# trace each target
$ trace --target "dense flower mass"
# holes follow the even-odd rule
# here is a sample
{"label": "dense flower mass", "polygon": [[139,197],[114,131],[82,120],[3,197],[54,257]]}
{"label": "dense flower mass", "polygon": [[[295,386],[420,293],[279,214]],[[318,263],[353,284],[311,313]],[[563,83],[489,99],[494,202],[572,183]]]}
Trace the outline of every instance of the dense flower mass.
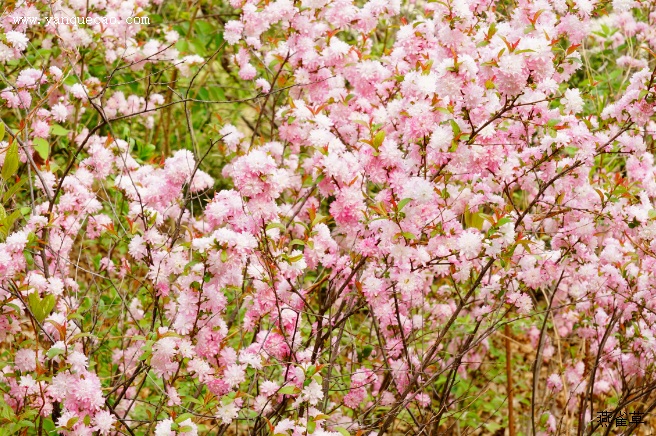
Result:
{"label": "dense flower mass", "polygon": [[[0,17],[0,427],[9,434],[132,435],[248,434],[301,436],[493,433],[550,435],[610,433],[596,413],[639,415],[648,423],[656,405],[656,211],[656,3],[643,0],[415,0],[232,0],[225,2],[18,0],[6,3]],[[20,17],[91,17],[89,26],[59,20],[43,25]],[[630,419],[626,431],[641,433],[647,424]],[[125,17],[150,16],[150,24],[127,24]]]}

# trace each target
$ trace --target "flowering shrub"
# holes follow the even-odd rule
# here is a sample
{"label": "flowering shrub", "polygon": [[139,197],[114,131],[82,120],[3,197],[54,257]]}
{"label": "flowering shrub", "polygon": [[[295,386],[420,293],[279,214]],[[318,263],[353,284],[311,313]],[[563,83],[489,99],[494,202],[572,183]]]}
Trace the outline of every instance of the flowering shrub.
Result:
{"label": "flowering shrub", "polygon": [[[656,167],[653,154],[656,95],[656,3],[630,0],[416,0],[232,0],[225,2],[19,0],[6,3],[0,19],[0,155],[2,196],[0,210],[0,426],[6,434],[156,434],[346,435],[492,433],[507,427],[509,434],[610,434],[594,417],[598,411],[651,413],[656,407]],[[127,24],[126,17],[149,16],[150,25]],[[92,17],[90,26],[55,18]],[[48,16],[47,24],[20,18]]]}

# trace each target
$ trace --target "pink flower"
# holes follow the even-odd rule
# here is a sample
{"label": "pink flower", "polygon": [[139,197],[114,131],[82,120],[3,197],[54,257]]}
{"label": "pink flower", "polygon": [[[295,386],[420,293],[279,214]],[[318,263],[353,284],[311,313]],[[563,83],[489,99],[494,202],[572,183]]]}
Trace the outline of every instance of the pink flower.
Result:
{"label": "pink flower", "polygon": [[29,68],[21,71],[15,83],[16,87],[25,87],[30,88],[41,83],[46,83],[46,77],[43,71],[31,68]]}
{"label": "pink flower", "polygon": [[49,71],[52,75],[55,80],[59,80],[63,76],[63,72],[62,71],[59,67],[55,66],[51,66],[49,69]]}
{"label": "pink flower", "polygon": [[50,127],[47,122],[46,122],[42,120],[36,120],[32,125],[33,134],[35,137],[42,138],[48,138],[50,134]]}
{"label": "pink flower", "polygon": [[547,388],[551,390],[555,393],[557,393],[561,391],[563,386],[560,376],[556,374],[552,374],[548,377],[547,382]]}
{"label": "pink flower", "polygon": [[28,372],[36,370],[37,365],[36,356],[36,351],[29,349],[21,349],[16,352],[14,363],[19,370],[23,372]]}
{"label": "pink flower", "polygon": [[136,260],[141,260],[147,253],[147,249],[142,236],[140,235],[135,235],[132,239],[129,245],[129,254]]}
{"label": "pink flower", "polygon": [[249,80],[253,79],[256,75],[257,71],[254,66],[253,67],[250,63],[246,63],[240,68],[239,73],[239,77],[244,80]]}
{"label": "pink flower", "polygon": [[178,406],[182,403],[182,401],[177,391],[174,387],[170,386],[169,386],[167,390],[168,400],[167,405],[171,407]]}
{"label": "pink flower", "polygon": [[230,20],[225,24],[224,29],[224,37],[226,41],[230,44],[236,44],[241,38],[241,33],[244,29],[244,25],[239,21],[234,20]]}
{"label": "pink flower", "polygon": [[74,372],[82,372],[86,370],[88,362],[87,358],[84,354],[77,351],[73,351],[75,352],[70,353],[66,361],[72,368]]}
{"label": "pink flower", "polygon": [[268,397],[275,394],[278,390],[280,387],[278,383],[271,381],[267,381],[269,380],[263,382],[260,386],[260,392],[264,395]]}

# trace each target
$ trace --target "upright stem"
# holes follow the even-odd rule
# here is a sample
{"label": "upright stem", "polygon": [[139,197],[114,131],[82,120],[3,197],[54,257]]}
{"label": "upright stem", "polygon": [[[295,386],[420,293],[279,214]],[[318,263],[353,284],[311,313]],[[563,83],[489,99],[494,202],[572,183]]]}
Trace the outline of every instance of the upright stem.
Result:
{"label": "upright stem", "polygon": [[506,358],[507,393],[508,403],[508,422],[509,436],[515,436],[514,418],[513,401],[512,378],[511,361],[510,338],[510,328],[509,323],[506,323],[504,327]]}

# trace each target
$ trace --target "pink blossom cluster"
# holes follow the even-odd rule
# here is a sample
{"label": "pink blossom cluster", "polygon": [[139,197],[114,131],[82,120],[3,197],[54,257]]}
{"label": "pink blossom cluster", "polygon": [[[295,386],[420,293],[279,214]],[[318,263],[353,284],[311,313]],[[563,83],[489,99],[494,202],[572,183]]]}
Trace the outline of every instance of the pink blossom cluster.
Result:
{"label": "pink blossom cluster", "polygon": [[[96,77],[80,59],[89,49],[139,75],[152,63],[190,79],[212,59],[180,52],[173,44],[182,36],[169,29],[138,33],[138,26],[35,29],[1,19],[0,65],[12,65],[30,54],[32,44],[60,50],[61,56],[7,74],[0,98],[14,118],[8,118],[0,163],[9,162],[10,145],[19,143],[20,166],[32,189],[24,200],[32,209],[0,243],[0,318],[3,364],[0,379],[3,401],[16,418],[29,412],[51,421],[61,435],[116,434],[194,435],[239,424],[257,432],[286,435],[391,434],[395,431],[444,431],[468,405],[464,384],[481,393],[503,329],[530,349],[523,387],[513,388],[533,405],[521,422],[536,434],[563,434],[566,426],[594,429],[594,411],[648,395],[656,380],[656,169],[652,146],[656,129],[656,9],[649,2],[577,0],[518,0],[509,12],[496,0],[426,2],[327,0],[230,0],[235,16],[223,26],[226,56],[238,80],[250,88],[273,119],[251,125],[223,122],[216,139],[145,162],[136,155],[134,141],[118,127],[136,117],[149,130],[166,121],[164,91],[127,94],[107,86],[113,73]],[[620,90],[609,90],[602,105],[580,85],[586,58],[610,49],[626,75]],[[38,162],[39,143],[54,136],[68,139],[70,166]],[[134,14],[157,6],[158,1],[92,1],[92,14]],[[222,168],[204,167],[205,149],[226,151]],[[30,17],[48,2],[18,2],[14,13]],[[100,303],[117,309],[115,323],[97,322]],[[56,2],[80,14],[88,3],[72,0]],[[629,40],[648,49],[626,52]],[[186,135],[198,136],[190,122]]]}

